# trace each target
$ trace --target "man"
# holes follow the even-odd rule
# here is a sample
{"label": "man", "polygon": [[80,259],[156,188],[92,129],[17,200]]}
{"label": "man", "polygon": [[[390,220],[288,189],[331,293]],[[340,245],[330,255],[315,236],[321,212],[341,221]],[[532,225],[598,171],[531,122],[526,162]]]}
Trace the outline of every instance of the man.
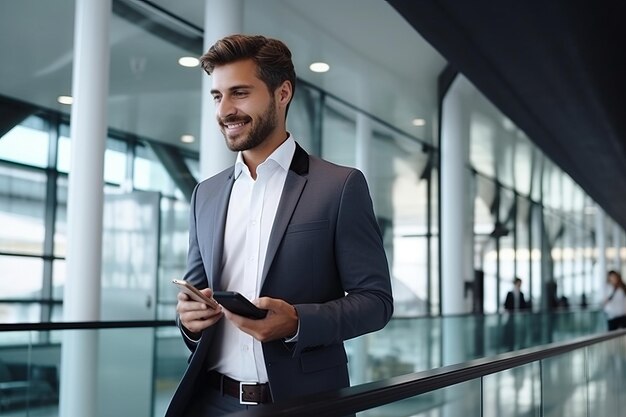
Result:
{"label": "man", "polygon": [[514,286],[513,290],[508,292],[505,301],[504,305],[505,309],[510,313],[520,310],[524,310],[529,307],[524,297],[524,295],[521,291],[521,287],[522,281],[520,278],[516,277],[513,282]]}
{"label": "man", "polygon": [[255,320],[236,315],[224,308],[212,309],[181,292],[178,296],[177,312],[183,339],[192,352],[188,368],[170,404],[167,416],[214,416],[247,408],[239,402],[269,403],[325,390],[348,387],[347,359],[342,341],[383,328],[392,315],[393,305],[388,267],[365,179],[359,171],[329,163],[306,153],[286,131],[286,116],[294,91],[296,78],[289,49],[280,41],[259,36],[232,35],[219,41],[201,58],[202,66],[212,78],[212,93],[216,106],[217,120],[229,148],[238,152],[236,165],[198,184],[191,199],[188,267],[184,278],[208,296],[219,290],[238,291],[268,313],[265,319]]}

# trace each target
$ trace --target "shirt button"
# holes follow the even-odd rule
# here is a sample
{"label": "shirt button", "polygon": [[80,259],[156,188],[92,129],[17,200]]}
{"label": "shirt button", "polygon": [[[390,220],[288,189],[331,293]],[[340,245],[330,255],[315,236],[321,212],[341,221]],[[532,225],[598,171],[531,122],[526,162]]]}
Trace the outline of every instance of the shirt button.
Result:
{"label": "shirt button", "polygon": [[248,345],[243,345],[242,349],[243,349],[244,352],[247,352],[249,349]]}
{"label": "shirt button", "polygon": [[251,223],[252,226],[255,226],[256,224],[256,220],[252,220]]}

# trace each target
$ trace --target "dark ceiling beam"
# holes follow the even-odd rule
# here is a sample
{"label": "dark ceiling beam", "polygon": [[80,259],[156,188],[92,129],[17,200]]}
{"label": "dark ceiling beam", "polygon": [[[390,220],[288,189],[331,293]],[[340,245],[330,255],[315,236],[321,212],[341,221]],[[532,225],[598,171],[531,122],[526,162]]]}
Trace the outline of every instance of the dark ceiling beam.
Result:
{"label": "dark ceiling beam", "polygon": [[23,102],[6,98],[0,96],[0,139],[13,128],[21,123],[25,119],[36,111],[35,107]]}
{"label": "dark ceiling beam", "polygon": [[492,1],[422,0],[418,1],[388,0],[391,5],[456,68],[468,78],[485,96],[530,137],[544,153],[569,175],[622,226],[626,228],[626,120],[626,77],[623,21],[626,7],[624,2],[601,0],[592,4],[574,0],[530,1]]}

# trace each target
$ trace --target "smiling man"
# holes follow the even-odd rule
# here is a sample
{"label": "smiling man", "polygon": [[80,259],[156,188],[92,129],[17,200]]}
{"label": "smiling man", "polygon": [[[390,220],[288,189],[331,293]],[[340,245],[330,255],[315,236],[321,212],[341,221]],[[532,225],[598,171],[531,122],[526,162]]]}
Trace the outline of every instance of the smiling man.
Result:
{"label": "smiling man", "polygon": [[215,102],[217,120],[229,149],[239,152],[234,166],[198,184],[191,199],[188,261],[185,279],[211,298],[214,291],[236,291],[267,312],[265,318],[257,320],[238,315],[223,308],[213,309],[181,292],[177,304],[178,322],[186,344],[192,352],[188,368],[171,402],[166,416],[216,416],[250,407],[349,385],[346,355],[342,341],[385,327],[392,314],[393,306],[388,266],[365,178],[357,169],[338,166],[307,154],[286,130],[286,117],[295,88],[296,78],[290,51],[283,42],[261,36],[234,35],[218,40],[201,59],[203,67],[212,78],[211,93]]}

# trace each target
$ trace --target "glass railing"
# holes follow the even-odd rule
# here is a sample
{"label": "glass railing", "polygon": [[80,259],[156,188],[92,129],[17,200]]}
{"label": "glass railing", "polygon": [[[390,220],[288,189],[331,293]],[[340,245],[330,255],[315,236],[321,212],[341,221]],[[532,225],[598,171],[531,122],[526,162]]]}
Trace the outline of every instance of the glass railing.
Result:
{"label": "glass railing", "polygon": [[604,313],[594,310],[581,310],[546,313],[526,313],[511,315],[465,315],[440,317],[398,318],[392,319],[384,329],[346,342],[351,380],[353,385],[421,371],[538,345],[567,340],[604,331],[606,327]]}
{"label": "glass railing", "polygon": [[227,417],[259,417],[314,416],[337,417],[355,414],[359,417],[530,417],[587,417],[622,416],[626,407],[624,388],[626,384],[626,329],[516,351],[439,368],[288,401],[231,414]]}
{"label": "glass railing", "polygon": [[[93,365],[89,374],[96,376],[98,416],[162,416],[185,369],[189,352],[182,342],[178,329],[170,322],[121,322],[83,324],[51,323],[31,325],[25,324],[0,324],[0,416],[58,416],[62,379],[70,371],[61,360],[64,343],[75,335],[83,335],[94,348]],[[521,314],[509,317],[500,315],[405,318],[392,319],[384,330],[346,342],[351,380],[353,385],[431,369],[512,350],[604,331],[604,322],[601,314],[593,310],[550,314]],[[441,404],[441,392],[419,399],[420,404]],[[79,392],[78,387],[65,389]]]}

